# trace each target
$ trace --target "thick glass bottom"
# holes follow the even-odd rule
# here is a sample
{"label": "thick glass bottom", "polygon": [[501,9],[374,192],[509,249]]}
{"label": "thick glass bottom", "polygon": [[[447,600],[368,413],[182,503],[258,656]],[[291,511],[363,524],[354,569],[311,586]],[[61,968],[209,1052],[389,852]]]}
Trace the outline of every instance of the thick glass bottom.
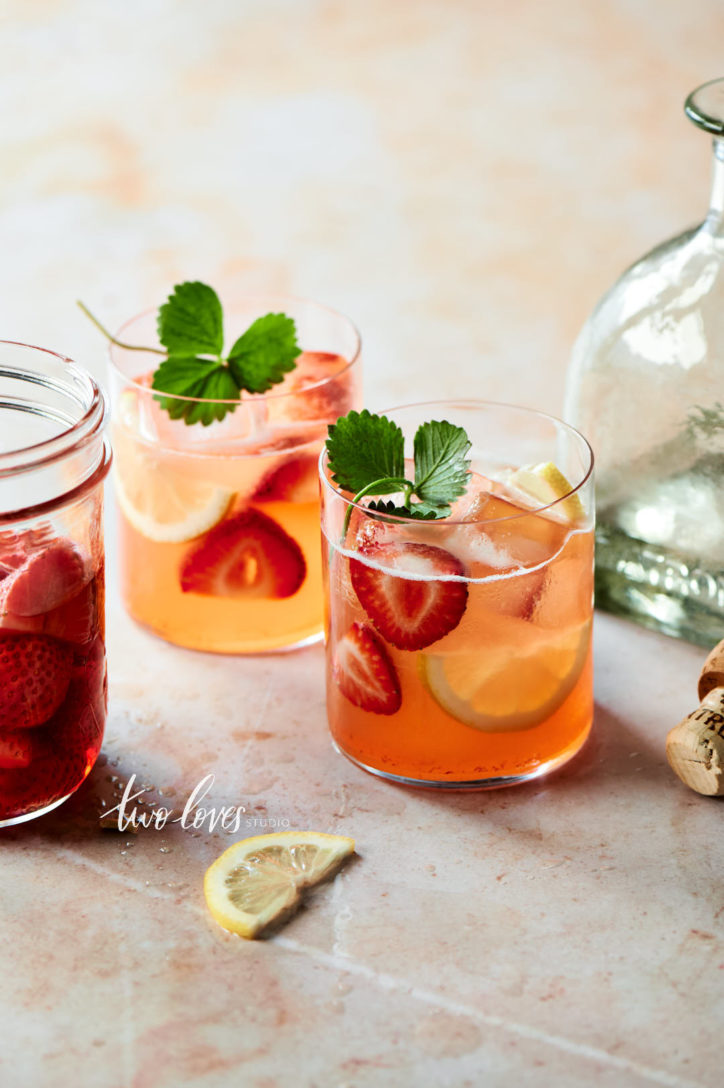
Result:
{"label": "thick glass bottom", "polygon": [[603,523],[596,530],[595,592],[597,608],[621,615],[659,632],[710,648],[724,636],[724,567],[717,568],[686,555],[633,538],[618,528]]}
{"label": "thick glass bottom", "polygon": [[197,651],[226,655],[261,655],[291,652],[323,641],[324,633],[322,626],[305,633],[298,632],[265,637],[261,636],[245,639],[221,640],[214,642],[212,638],[202,636],[176,635],[138,619],[129,611],[132,619],[147,631],[168,643]]}
{"label": "thick glass bottom", "polygon": [[357,767],[379,778],[398,784],[420,789],[442,790],[450,792],[479,791],[505,788],[510,786],[521,785],[543,776],[562,766],[575,756],[583,746],[590,732],[590,726],[584,730],[572,745],[557,756],[533,768],[528,772],[519,775],[507,776],[494,776],[478,779],[452,781],[448,779],[442,780],[418,779],[394,774],[365,764],[347,752],[332,738],[333,748]]}
{"label": "thick glass bottom", "polygon": [[29,813],[26,813],[22,815],[4,820],[0,820],[0,828],[12,826],[27,822],[42,816],[52,811],[61,805],[71,797],[75,791],[70,791],[72,792],[46,806]]}

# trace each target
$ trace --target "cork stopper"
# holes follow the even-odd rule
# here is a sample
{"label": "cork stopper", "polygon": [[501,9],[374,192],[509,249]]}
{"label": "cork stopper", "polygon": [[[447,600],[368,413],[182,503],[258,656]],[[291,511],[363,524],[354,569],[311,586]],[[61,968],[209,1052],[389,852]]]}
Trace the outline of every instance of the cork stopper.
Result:
{"label": "cork stopper", "polygon": [[666,753],[669,764],[683,782],[698,793],[709,796],[724,796],[724,640],[710,652],[702,669],[698,685],[700,706],[668,733],[666,744]]}

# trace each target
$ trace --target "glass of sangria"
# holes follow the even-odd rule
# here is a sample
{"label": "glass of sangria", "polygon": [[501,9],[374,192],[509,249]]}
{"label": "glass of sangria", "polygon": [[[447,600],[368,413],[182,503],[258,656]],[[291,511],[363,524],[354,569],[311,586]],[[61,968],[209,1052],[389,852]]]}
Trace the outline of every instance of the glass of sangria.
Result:
{"label": "glass of sangria", "polygon": [[405,466],[412,471],[413,436],[423,420],[445,420],[464,429],[471,444],[463,494],[455,498],[448,515],[425,521],[369,508],[370,496],[357,500],[334,481],[327,450],[320,457],[326,609],[327,707],[334,746],[362,769],[406,785],[457,789],[489,788],[524,782],[565,762],[580,749],[590,730],[593,713],[591,634],[593,602],[593,453],[580,433],[555,418],[523,408],[483,402],[446,402],[400,407],[384,413],[403,430]]}
{"label": "glass of sangria", "polygon": [[68,359],[43,349],[0,341],[0,826],[12,825],[46,813],[67,799],[87,777],[100,751],[107,709],[107,684],[104,627],[103,483],[110,464],[110,449],[103,435],[107,408],[103,395],[91,377]]}
{"label": "glass of sangria", "polygon": [[[323,599],[319,541],[319,488],[317,462],[329,422],[358,406],[361,396],[360,338],[349,319],[315,302],[283,296],[253,296],[224,308],[230,336],[239,336],[264,314],[284,314],[294,320],[300,349],[295,368],[265,394],[244,393],[239,402],[161,395],[151,385],[159,356],[134,345],[159,349],[156,311],[143,314],[123,326],[111,348],[112,432],[116,490],[120,514],[119,545],[121,594],[128,612],[137,621],[169,642],[195,649],[231,654],[269,652],[301,647],[323,637]],[[193,407],[229,404],[229,413],[207,425],[185,421],[194,418]]]}

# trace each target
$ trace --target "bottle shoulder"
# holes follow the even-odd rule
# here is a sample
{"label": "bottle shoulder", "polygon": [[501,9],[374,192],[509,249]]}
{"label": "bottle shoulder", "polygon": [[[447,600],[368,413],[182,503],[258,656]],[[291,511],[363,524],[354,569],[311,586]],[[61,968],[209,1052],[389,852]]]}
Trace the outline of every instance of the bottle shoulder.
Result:
{"label": "bottle shoulder", "polygon": [[574,365],[590,366],[602,355],[621,361],[628,355],[655,363],[691,365],[703,359],[713,342],[724,348],[724,241],[703,224],[664,242],[631,265],[601,298],[580,333],[573,350]]}

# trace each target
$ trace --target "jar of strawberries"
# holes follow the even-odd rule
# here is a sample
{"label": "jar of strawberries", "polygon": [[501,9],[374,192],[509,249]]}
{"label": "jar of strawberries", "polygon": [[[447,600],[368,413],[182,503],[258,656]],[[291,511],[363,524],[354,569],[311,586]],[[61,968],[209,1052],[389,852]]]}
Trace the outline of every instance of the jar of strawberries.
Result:
{"label": "jar of strawberries", "polygon": [[0,340],[0,827],[18,823],[47,812],[67,799],[87,777],[100,751],[107,709],[107,685],[104,622],[103,482],[110,466],[110,449],[105,436],[106,398],[92,377],[66,357],[35,347]]}

